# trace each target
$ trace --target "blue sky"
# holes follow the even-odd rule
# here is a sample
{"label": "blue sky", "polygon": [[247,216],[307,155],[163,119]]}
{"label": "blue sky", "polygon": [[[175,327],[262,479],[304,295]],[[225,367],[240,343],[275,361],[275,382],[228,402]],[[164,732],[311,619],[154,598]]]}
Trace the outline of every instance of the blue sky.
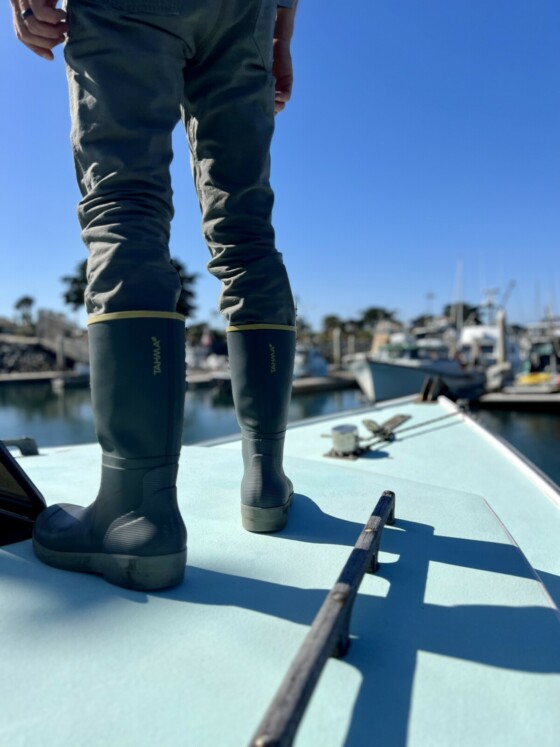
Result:
{"label": "blue sky", "polygon": [[[292,103],[278,118],[273,151],[273,185],[277,194],[274,216],[278,248],[283,252],[301,314],[317,328],[326,313],[352,318],[371,305],[395,309],[403,322],[460,297],[473,304],[483,300],[485,289],[499,288],[498,299],[511,280],[516,283],[506,308],[511,321],[534,321],[549,304],[560,314],[560,83],[560,3],[556,0],[356,0],[352,2],[301,0],[293,47],[296,79]],[[61,276],[70,273],[85,256],[74,211],[78,197],[68,139],[69,121],[61,49],[54,64],[46,62],[27,51],[14,37],[8,3],[2,3],[0,14],[0,142],[0,202],[3,222],[0,237],[0,315],[12,316],[14,302],[25,293],[34,297],[38,307],[63,311]],[[184,134],[176,132],[173,171],[176,210],[170,251],[199,276],[196,319],[222,325],[215,311],[220,286],[204,269],[209,256],[200,236],[200,218],[191,180]],[[457,268],[460,260],[463,268],[459,284]]]}

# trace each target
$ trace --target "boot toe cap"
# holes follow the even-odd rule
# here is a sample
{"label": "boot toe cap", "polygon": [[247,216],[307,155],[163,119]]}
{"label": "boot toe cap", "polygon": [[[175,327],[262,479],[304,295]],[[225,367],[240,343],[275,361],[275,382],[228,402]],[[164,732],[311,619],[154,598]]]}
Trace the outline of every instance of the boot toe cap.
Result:
{"label": "boot toe cap", "polygon": [[75,551],[77,542],[83,543],[80,530],[82,525],[80,519],[84,511],[83,507],[66,504],[58,504],[45,509],[36,520],[33,531],[33,540],[44,547],[62,551]]}

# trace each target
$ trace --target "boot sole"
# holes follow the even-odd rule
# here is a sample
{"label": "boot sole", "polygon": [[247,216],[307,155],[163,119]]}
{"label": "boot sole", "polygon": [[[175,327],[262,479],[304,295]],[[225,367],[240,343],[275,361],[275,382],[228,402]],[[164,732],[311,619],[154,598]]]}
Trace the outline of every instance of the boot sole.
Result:
{"label": "boot sole", "polygon": [[129,555],[98,553],[76,553],[53,551],[43,546],[33,539],[33,549],[39,560],[48,565],[64,570],[101,575],[108,582],[121,587],[136,590],[153,591],[167,588],[181,584],[184,578],[187,554],[186,549],[181,552],[166,555],[145,557]]}
{"label": "boot sole", "polygon": [[281,506],[266,508],[255,507],[241,504],[241,512],[243,528],[248,531],[258,533],[268,533],[280,531],[285,528],[287,524],[289,511],[292,503],[293,495],[290,495],[289,500]]}

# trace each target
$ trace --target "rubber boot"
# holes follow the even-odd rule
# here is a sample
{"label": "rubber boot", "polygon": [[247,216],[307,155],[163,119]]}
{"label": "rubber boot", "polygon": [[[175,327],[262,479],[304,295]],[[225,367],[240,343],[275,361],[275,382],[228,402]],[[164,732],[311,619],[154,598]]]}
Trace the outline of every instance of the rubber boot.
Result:
{"label": "rubber boot", "polygon": [[283,451],[292,384],[296,337],[294,328],[281,325],[244,325],[240,327],[229,327],[227,335],[229,361],[233,395],[238,422],[241,429],[244,472],[241,487],[241,511],[243,528],[252,532],[276,532],[286,527],[293,494],[293,487],[283,470]]}
{"label": "rubber boot", "polygon": [[176,480],[182,436],[185,388],[185,341],[184,318],[178,314],[159,312],[123,312],[92,317],[89,324],[90,363],[93,416],[102,453],[101,485],[96,500],[87,508],[66,504],[52,506],[42,513],[34,526],[33,545],[35,553],[41,561],[61,569],[100,574],[111,583],[131,589],[154,590],[177,585],[183,580],[186,560],[186,530],[177,505]]}

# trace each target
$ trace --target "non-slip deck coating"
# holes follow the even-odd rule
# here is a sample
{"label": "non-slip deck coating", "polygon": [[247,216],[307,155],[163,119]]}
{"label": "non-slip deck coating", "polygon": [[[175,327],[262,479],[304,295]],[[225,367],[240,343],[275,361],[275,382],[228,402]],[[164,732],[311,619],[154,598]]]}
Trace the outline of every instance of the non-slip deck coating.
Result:
{"label": "non-slip deck coating", "polygon": [[[183,449],[179,482],[180,504],[189,529],[189,557],[185,585],[154,595],[123,590],[94,577],[58,571],[38,563],[28,541],[0,549],[1,636],[0,745],[41,744],[50,747],[180,745],[231,747],[247,744],[383,489],[395,491],[397,524],[383,531],[379,574],[365,578],[356,601],[351,627],[353,642],[347,659],[328,662],[295,743],[299,747],[384,745],[460,745],[557,746],[560,729],[560,621],[549,597],[558,591],[560,510],[536,482],[460,416],[416,429],[353,463],[324,458],[331,444],[320,436],[342,422],[358,424],[364,416],[380,421],[400,413],[413,415],[408,426],[447,414],[444,406],[402,402],[289,429],[285,469],[294,482],[296,494],[288,528],[277,536],[253,535],[241,529],[238,493],[241,466],[240,443]],[[43,449],[40,456],[19,460],[50,503],[61,501],[87,503],[93,498],[99,474],[98,446]],[[538,568],[538,578],[524,556]]]}

